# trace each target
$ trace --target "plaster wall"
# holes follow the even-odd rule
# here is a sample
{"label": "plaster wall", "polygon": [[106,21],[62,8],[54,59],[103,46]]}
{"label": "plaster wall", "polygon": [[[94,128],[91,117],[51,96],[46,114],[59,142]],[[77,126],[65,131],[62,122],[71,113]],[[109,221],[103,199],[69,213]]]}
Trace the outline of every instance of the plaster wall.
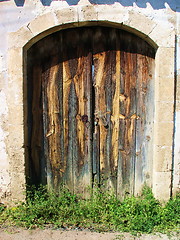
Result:
{"label": "plaster wall", "polygon": [[146,40],[157,49],[155,64],[155,98],[153,103],[155,107],[154,129],[152,133],[153,143],[153,150],[151,158],[153,159],[153,177],[151,186],[156,197],[162,200],[167,200],[173,192],[174,195],[179,188],[180,138],[179,140],[180,124],[180,57],[180,53],[179,49],[180,45],[180,7],[177,0],[169,1],[160,0],[138,1],[124,0],[120,1],[106,0],[97,0],[93,1],[83,0],[78,1],[72,0],[63,1],[53,0],[34,0],[30,1],[12,0],[0,0],[0,196],[2,201],[23,200],[25,187],[25,156],[24,133],[27,125],[23,110],[24,106],[23,84],[24,78],[23,66],[27,49],[35,42],[47,35],[55,31],[70,27],[76,27],[94,24],[108,24],[112,26],[123,28],[135,33]]}

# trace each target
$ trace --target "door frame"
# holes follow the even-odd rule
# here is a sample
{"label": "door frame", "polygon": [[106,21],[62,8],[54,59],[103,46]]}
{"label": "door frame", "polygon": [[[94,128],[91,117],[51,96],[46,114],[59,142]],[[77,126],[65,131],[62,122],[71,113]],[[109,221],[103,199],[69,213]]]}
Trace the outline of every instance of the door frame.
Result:
{"label": "door frame", "polygon": [[[173,127],[174,125],[172,120],[174,115],[173,109],[174,101],[174,57],[175,51],[174,44],[175,34],[170,25],[168,25],[164,28],[160,23],[156,23],[151,19],[141,13],[131,12],[130,14],[127,9],[116,5],[101,5],[95,6],[80,6],[70,7],[45,13],[30,21],[27,26],[22,27],[15,32],[9,34],[8,47],[9,51],[7,56],[9,81],[8,85],[9,89],[16,89],[19,94],[16,98],[16,103],[12,103],[9,97],[9,131],[8,140],[11,144],[11,148],[8,151],[11,174],[11,192],[12,198],[17,198],[17,191],[19,199],[25,199],[24,192],[26,182],[25,177],[26,176],[24,167],[27,163],[27,136],[28,126],[26,114],[26,93],[27,88],[26,77],[26,67],[27,51],[29,47],[42,38],[56,31],[67,28],[89,25],[95,25],[99,24],[121,28],[134,33],[149,42],[157,51],[155,61],[155,97],[154,101],[155,107],[155,114],[153,136],[154,141],[153,148],[153,152],[148,156],[152,159],[153,169],[153,177],[151,185],[156,198],[167,200],[170,196],[172,188],[172,182],[173,172],[171,168],[173,159],[172,152]],[[18,103],[19,114],[15,120],[14,116],[16,115],[17,103]],[[168,84],[168,95],[163,92],[166,87]],[[20,170],[19,175],[15,174],[18,166]],[[162,114],[166,117],[166,121],[162,121]],[[79,12],[85,13],[79,17]],[[19,131],[15,131],[14,125]],[[163,133],[162,129],[167,129]],[[168,100],[168,104],[164,103]],[[17,159],[15,163],[13,159]],[[167,68],[164,70],[164,65]],[[45,24],[40,24],[42,22]]]}

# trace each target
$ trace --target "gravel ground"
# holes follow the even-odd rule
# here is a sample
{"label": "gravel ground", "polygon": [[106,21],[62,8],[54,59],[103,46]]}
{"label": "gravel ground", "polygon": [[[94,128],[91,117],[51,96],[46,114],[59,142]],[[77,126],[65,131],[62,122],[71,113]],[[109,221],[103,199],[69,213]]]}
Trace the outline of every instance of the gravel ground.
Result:
{"label": "gravel ground", "polygon": [[161,234],[160,233],[154,234],[144,234],[140,236],[132,236],[131,234],[127,233],[106,233],[108,232],[102,233],[93,232],[86,230],[81,231],[75,230],[55,230],[49,229],[41,230],[43,229],[27,230],[24,229],[12,227],[14,228],[1,228],[0,231],[0,240],[170,240],[180,240],[180,235],[176,233],[173,233],[169,235]]}

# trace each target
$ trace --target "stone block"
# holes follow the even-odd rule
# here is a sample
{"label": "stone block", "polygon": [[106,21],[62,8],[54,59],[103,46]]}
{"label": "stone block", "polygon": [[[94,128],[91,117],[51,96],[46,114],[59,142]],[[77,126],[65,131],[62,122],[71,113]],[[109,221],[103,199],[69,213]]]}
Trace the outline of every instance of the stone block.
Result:
{"label": "stone block", "polygon": [[159,77],[158,86],[156,85],[158,89],[158,96],[156,100],[161,101],[170,101],[170,102],[174,101],[174,79],[173,75],[172,77],[161,76],[163,77]]}
{"label": "stone block", "polygon": [[23,53],[22,48],[12,48],[8,50],[8,57],[7,61],[8,65],[8,69],[9,83],[15,82],[17,85],[17,83],[19,80],[22,81],[23,71]]}
{"label": "stone block", "polygon": [[[129,25],[131,27],[141,32],[144,36],[141,37],[146,38],[148,38],[147,37],[152,30],[153,30],[156,25],[156,22],[151,19],[153,19],[152,16],[149,17],[131,10],[130,12],[129,10],[129,17],[127,21],[123,22],[123,24]],[[154,40],[153,37],[152,40]]]}
{"label": "stone block", "polygon": [[10,184],[11,190],[10,188],[11,196],[11,201],[15,202],[24,201],[26,196],[25,193],[25,174],[23,170],[23,172],[19,172],[18,171],[14,172],[11,172],[11,186]]}
{"label": "stone block", "polygon": [[24,148],[21,143],[21,146],[18,146],[18,143],[17,146],[12,146],[12,149],[10,153],[9,151],[9,156],[11,160],[10,162],[10,166],[11,172],[25,173],[24,172],[25,161],[24,156]]}
{"label": "stone block", "polygon": [[35,36],[46,31],[51,28],[55,26],[55,17],[53,13],[46,13],[46,14],[39,16],[36,18],[31,22],[27,25],[27,26],[34,36]]}
{"label": "stone block", "polygon": [[16,32],[12,32],[8,34],[8,48],[15,48],[13,47],[17,48],[20,47],[20,48],[24,47],[29,40],[33,38],[33,34],[27,26],[21,28]]}
{"label": "stone block", "polygon": [[173,140],[173,122],[156,122],[154,125],[154,129],[155,135],[154,144],[158,146],[172,146]]}
{"label": "stone block", "polygon": [[[22,123],[21,125],[15,124],[10,124],[9,127],[9,131],[8,140],[7,138],[8,143],[11,147],[8,151],[8,155],[11,154],[11,156],[12,156],[15,150],[20,151],[20,150],[23,146],[24,142],[24,129]],[[19,122],[23,120],[22,118],[20,121],[19,119]]]}
{"label": "stone block", "polygon": [[171,187],[171,172],[154,172],[153,185],[153,191],[155,198],[156,198],[163,202],[163,201],[167,201],[170,197]]}
{"label": "stone block", "polygon": [[154,171],[159,172],[168,172],[172,170],[172,147],[170,146],[155,146],[154,152],[155,150],[156,154],[156,157],[157,161],[154,161],[153,167],[154,169]]}
{"label": "stone block", "polygon": [[56,17],[56,26],[59,25],[63,24],[76,23],[77,26],[78,20],[78,12],[77,7],[69,7],[67,8],[63,8],[65,9],[58,10],[54,12]]}
{"label": "stone block", "polygon": [[149,34],[149,37],[154,40],[155,43],[160,47],[165,47],[172,48],[174,47],[175,39],[175,33],[174,26],[171,24],[164,21],[162,25],[162,22],[158,23],[157,24]]}
{"label": "stone block", "polygon": [[7,96],[8,100],[8,102],[9,106],[18,105],[22,105],[23,103],[23,94],[22,96],[23,88],[23,78],[21,75],[21,77],[13,79],[13,81],[11,81],[11,77],[9,81]]}
{"label": "stone block", "polygon": [[174,78],[174,66],[175,48],[173,47],[160,47],[157,52],[156,55],[156,64],[157,62],[159,63],[155,66],[158,67],[158,76],[162,78],[170,78],[170,79]]}
{"label": "stone block", "polygon": [[15,104],[11,103],[13,104],[9,107],[9,114],[8,119],[10,124],[12,124],[12,126],[17,124],[19,125],[23,124],[24,112],[23,106],[22,102],[21,104]]}
{"label": "stone block", "polygon": [[160,122],[167,123],[172,123],[172,122],[174,118],[174,102],[172,101],[160,101],[156,102],[156,122],[162,123]]}
{"label": "stone block", "polygon": [[98,15],[96,11],[96,9],[94,5],[89,5],[85,6],[79,7],[78,12],[78,21],[80,22],[93,21],[97,21],[98,19]]}
{"label": "stone block", "polygon": [[116,3],[110,7],[109,5],[96,5],[95,7],[98,17],[98,21],[102,21],[111,22],[115,24],[124,23],[122,22],[127,21],[129,16],[128,11],[127,9],[123,8],[122,7],[120,4]]}

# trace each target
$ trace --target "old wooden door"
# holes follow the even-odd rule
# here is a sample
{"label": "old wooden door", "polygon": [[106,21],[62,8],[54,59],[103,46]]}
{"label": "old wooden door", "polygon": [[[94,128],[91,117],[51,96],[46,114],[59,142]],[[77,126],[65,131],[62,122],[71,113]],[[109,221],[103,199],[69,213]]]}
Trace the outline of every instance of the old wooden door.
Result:
{"label": "old wooden door", "polygon": [[29,108],[28,109],[28,120],[30,125],[28,137],[29,141],[30,176],[36,183],[45,181],[54,188],[59,188],[63,182],[71,191],[87,194],[87,186],[93,186],[94,182],[100,183],[113,190],[122,197],[127,193],[134,194],[144,184],[151,174],[150,170],[151,166],[148,159],[148,153],[151,149],[151,135],[153,120],[153,109],[152,98],[154,51],[146,42],[132,34],[118,29],[102,27],[89,27],[64,30],[51,35],[38,42],[28,51],[28,67],[27,71]]}

